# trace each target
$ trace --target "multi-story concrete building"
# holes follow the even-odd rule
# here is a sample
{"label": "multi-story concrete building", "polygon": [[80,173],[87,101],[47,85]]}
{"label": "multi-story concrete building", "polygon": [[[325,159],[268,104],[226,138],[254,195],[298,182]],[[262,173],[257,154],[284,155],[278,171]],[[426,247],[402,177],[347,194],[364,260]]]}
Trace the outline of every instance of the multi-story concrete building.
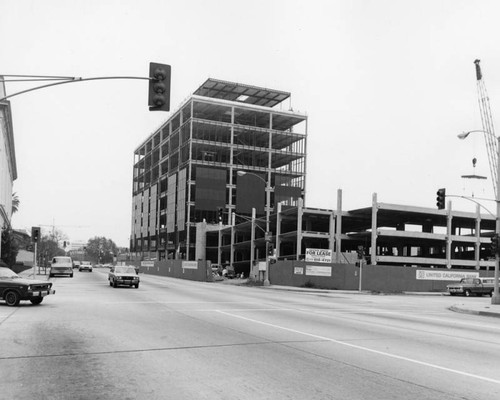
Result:
{"label": "multi-story concrete building", "polygon": [[[12,118],[11,111],[10,102],[6,100],[0,102],[0,229],[10,228],[10,224],[12,209],[12,193],[13,183],[17,175]],[[5,97],[5,87],[3,77],[0,75],[0,99]]]}
{"label": "multi-story concrete building", "polygon": [[254,218],[268,220],[279,202],[281,208],[296,207],[300,199],[305,200],[307,117],[304,113],[292,111],[290,93],[282,91],[242,84],[209,79],[190,95],[163,125],[146,139],[135,151],[133,178],[132,229],[130,244],[131,253],[141,259],[165,259],[206,260],[206,232]]}

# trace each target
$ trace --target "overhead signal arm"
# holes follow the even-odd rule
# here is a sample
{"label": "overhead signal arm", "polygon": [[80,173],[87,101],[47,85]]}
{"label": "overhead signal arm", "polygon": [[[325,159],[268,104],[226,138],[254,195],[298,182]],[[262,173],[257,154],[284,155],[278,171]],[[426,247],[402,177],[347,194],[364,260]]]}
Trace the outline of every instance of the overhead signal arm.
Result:
{"label": "overhead signal arm", "polygon": [[[150,107],[150,111],[169,111],[170,107],[170,88],[171,66],[166,64],[150,63],[150,77],[120,76],[111,76],[87,78],[76,77],[18,75],[10,75],[0,74],[0,81],[6,82],[33,81],[58,81],[28,89],[5,96],[0,98],[0,102],[19,95],[37,90],[69,83],[98,80],[123,79],[146,80],[149,82],[149,91],[148,104]],[[4,79],[6,77],[15,79]]]}

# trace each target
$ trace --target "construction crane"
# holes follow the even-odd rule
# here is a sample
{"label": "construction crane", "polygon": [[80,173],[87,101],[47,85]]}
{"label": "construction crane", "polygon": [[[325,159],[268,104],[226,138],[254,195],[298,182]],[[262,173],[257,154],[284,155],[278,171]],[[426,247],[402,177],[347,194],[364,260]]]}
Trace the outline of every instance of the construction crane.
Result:
{"label": "construction crane", "polygon": [[492,181],[495,195],[497,194],[497,186],[498,146],[498,142],[496,136],[490,107],[489,100],[480,65],[480,60],[476,59],[474,62],[476,71],[477,86],[479,105],[483,129],[482,130],[486,145],[489,162]]}

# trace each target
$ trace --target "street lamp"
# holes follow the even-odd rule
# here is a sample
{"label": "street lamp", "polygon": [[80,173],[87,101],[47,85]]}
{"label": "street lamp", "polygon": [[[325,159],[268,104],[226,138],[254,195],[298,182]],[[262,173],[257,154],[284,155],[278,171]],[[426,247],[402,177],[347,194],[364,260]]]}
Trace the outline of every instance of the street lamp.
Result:
{"label": "street lamp", "polygon": [[[500,234],[500,137],[497,137],[497,166],[496,199],[497,210],[496,215],[496,227],[495,231],[497,235]],[[499,283],[499,268],[500,258],[498,252],[495,252],[495,258],[494,281],[494,290],[491,299],[491,304],[500,304]],[[487,134],[491,134],[492,133],[482,130],[472,130],[458,135],[458,138],[463,140],[468,137],[470,133],[479,132]]]}
{"label": "street lamp", "polygon": [[254,173],[245,171],[237,171],[237,176],[251,175],[255,176],[266,184],[266,231],[265,235],[266,245],[265,249],[266,253],[266,269],[264,277],[264,283],[263,281],[264,286],[270,286],[269,275],[269,254],[270,228],[270,193],[271,189],[269,176],[267,181],[260,176]]}

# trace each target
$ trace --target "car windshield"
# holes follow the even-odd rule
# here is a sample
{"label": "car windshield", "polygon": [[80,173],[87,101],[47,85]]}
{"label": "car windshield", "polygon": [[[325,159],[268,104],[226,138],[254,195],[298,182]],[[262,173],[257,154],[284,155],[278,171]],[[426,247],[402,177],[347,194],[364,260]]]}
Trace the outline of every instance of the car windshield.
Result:
{"label": "car windshield", "polygon": [[13,279],[20,278],[16,273],[8,268],[0,267],[0,279]]}
{"label": "car windshield", "polygon": [[126,267],[121,267],[121,266],[115,268],[115,273],[133,274],[135,274],[136,273],[135,268],[130,266]]}
{"label": "car windshield", "polygon": [[71,262],[71,258],[67,257],[56,257],[53,259],[53,263],[66,263]]}

